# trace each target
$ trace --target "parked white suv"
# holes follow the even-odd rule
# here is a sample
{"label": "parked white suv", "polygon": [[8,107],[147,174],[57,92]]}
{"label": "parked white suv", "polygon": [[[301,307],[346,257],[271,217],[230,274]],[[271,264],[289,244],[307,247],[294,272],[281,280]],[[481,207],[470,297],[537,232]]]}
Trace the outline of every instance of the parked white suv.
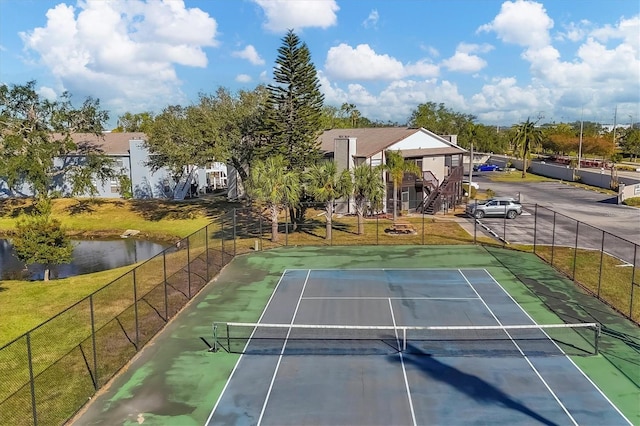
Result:
{"label": "parked white suv", "polygon": [[511,197],[496,197],[485,201],[467,205],[466,213],[478,219],[482,219],[484,217],[505,217],[509,219],[514,219],[522,213],[522,207],[520,203]]}

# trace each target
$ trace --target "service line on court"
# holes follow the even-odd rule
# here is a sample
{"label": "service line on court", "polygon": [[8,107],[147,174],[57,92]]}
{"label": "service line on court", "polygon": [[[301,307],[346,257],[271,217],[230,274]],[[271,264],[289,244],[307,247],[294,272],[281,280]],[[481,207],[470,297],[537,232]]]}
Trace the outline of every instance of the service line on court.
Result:
{"label": "service line on court", "polygon": [[[231,372],[210,413],[205,424],[205,425],[209,425],[212,418],[214,414],[234,375],[240,363],[244,356],[242,353],[238,359]],[[275,295],[281,283],[287,272],[285,269],[281,275],[274,289],[261,314],[257,322],[261,322]]]}
{"label": "service line on court", "polygon": [[[518,350],[533,371],[550,393],[574,425],[578,426],[577,422],[550,386],[542,376],[542,375],[533,364],[527,355],[522,350],[515,340],[512,337],[509,332],[505,330],[505,332],[514,345]],[[459,272],[474,292],[476,293],[495,320],[498,325],[504,325],[498,318],[493,311],[487,304],[468,279],[462,270],[459,270]],[[495,278],[493,282],[497,282]]]}
{"label": "service line on court", "polygon": [[[270,383],[261,411],[257,424],[260,425],[264,415],[269,399],[278,372],[291,331],[291,327],[287,333],[287,335],[284,342],[273,374]],[[311,270],[308,270],[301,292],[299,297],[291,320],[290,325],[293,325],[299,309],[305,289],[306,288]]]}
{"label": "service line on court", "polygon": [[[577,369],[580,373],[597,391],[614,409],[629,425],[633,424],[620,410],[607,396],[592,380],[580,367],[576,365],[574,361],[569,356],[565,354],[566,359]],[[538,324],[529,314],[506,290],[485,268],[484,271],[502,291],[508,297],[517,305],[526,317],[530,319],[533,324]],[[552,342],[557,346],[556,342]]]}
{"label": "service line on court", "polygon": [[[408,401],[410,409],[413,425],[416,426],[417,424],[413,405],[412,398],[405,366],[404,361],[402,350],[401,349],[398,353],[401,363],[405,386],[407,393]],[[396,341],[398,348],[400,348],[400,337],[399,337],[393,308],[392,303],[392,298],[386,298],[388,299],[392,322],[394,329],[395,329]]]}

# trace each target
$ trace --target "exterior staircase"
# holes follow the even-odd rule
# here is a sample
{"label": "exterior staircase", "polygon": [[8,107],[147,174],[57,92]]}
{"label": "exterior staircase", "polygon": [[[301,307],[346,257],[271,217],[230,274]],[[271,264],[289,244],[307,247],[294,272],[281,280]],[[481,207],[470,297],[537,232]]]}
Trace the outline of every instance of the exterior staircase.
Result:
{"label": "exterior staircase", "polygon": [[456,186],[461,184],[464,171],[462,166],[461,166],[453,169],[453,170],[448,176],[444,178],[441,184],[427,195],[417,207],[416,210],[429,215],[435,214],[444,210],[448,210],[449,207],[456,204],[460,196],[459,191],[459,187]]}
{"label": "exterior staircase", "polygon": [[173,200],[184,200],[186,196],[190,189],[192,180],[198,169],[198,166],[190,166],[187,173],[183,173],[175,187],[173,193]]}

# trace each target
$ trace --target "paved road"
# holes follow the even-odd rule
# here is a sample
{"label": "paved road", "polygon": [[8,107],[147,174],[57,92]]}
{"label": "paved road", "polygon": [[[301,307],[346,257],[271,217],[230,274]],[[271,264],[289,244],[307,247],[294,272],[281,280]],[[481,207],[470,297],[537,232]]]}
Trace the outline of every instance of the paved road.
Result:
{"label": "paved road", "polygon": [[[640,209],[617,204],[614,196],[572,186],[558,182],[514,183],[493,182],[488,178],[489,174],[474,174],[474,181],[479,183],[481,190],[491,189],[499,196],[520,196],[524,209],[523,215],[512,221],[498,218],[487,218],[480,221],[481,224],[510,243],[533,244],[534,238],[534,228],[538,228],[535,237],[537,243],[576,246],[576,228],[579,232],[578,246],[600,250],[602,245],[603,229],[607,233],[604,237],[606,251],[633,264],[634,246],[630,242],[640,245]],[[539,206],[545,207],[559,213],[555,215]],[[537,223],[535,223],[536,203],[538,207]],[[635,253],[636,258],[640,258],[640,253]],[[640,264],[640,259],[635,263]]]}

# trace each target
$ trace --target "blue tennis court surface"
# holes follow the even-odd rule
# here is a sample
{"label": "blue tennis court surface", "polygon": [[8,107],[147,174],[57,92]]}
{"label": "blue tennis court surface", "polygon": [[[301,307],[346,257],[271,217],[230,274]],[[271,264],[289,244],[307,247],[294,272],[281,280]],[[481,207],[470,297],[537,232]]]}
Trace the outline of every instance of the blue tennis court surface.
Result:
{"label": "blue tennis court surface", "polygon": [[261,324],[294,324],[281,339],[268,339],[274,351],[256,345],[261,339],[259,328],[243,344],[242,355],[207,421],[209,425],[463,425],[476,424],[505,425],[626,425],[631,424],[565,353],[589,354],[579,345],[587,340],[576,331],[559,343],[547,337],[542,347],[509,334],[508,339],[499,341],[472,331],[463,343],[450,341],[444,336],[428,341],[409,342],[407,350],[399,350],[398,335],[380,339],[351,339],[347,349],[338,343],[320,338],[306,351],[296,347],[299,342],[292,333],[296,326],[323,325],[371,327],[510,326],[536,324],[485,269],[369,269],[365,270],[288,270],[282,276],[260,319]]}

